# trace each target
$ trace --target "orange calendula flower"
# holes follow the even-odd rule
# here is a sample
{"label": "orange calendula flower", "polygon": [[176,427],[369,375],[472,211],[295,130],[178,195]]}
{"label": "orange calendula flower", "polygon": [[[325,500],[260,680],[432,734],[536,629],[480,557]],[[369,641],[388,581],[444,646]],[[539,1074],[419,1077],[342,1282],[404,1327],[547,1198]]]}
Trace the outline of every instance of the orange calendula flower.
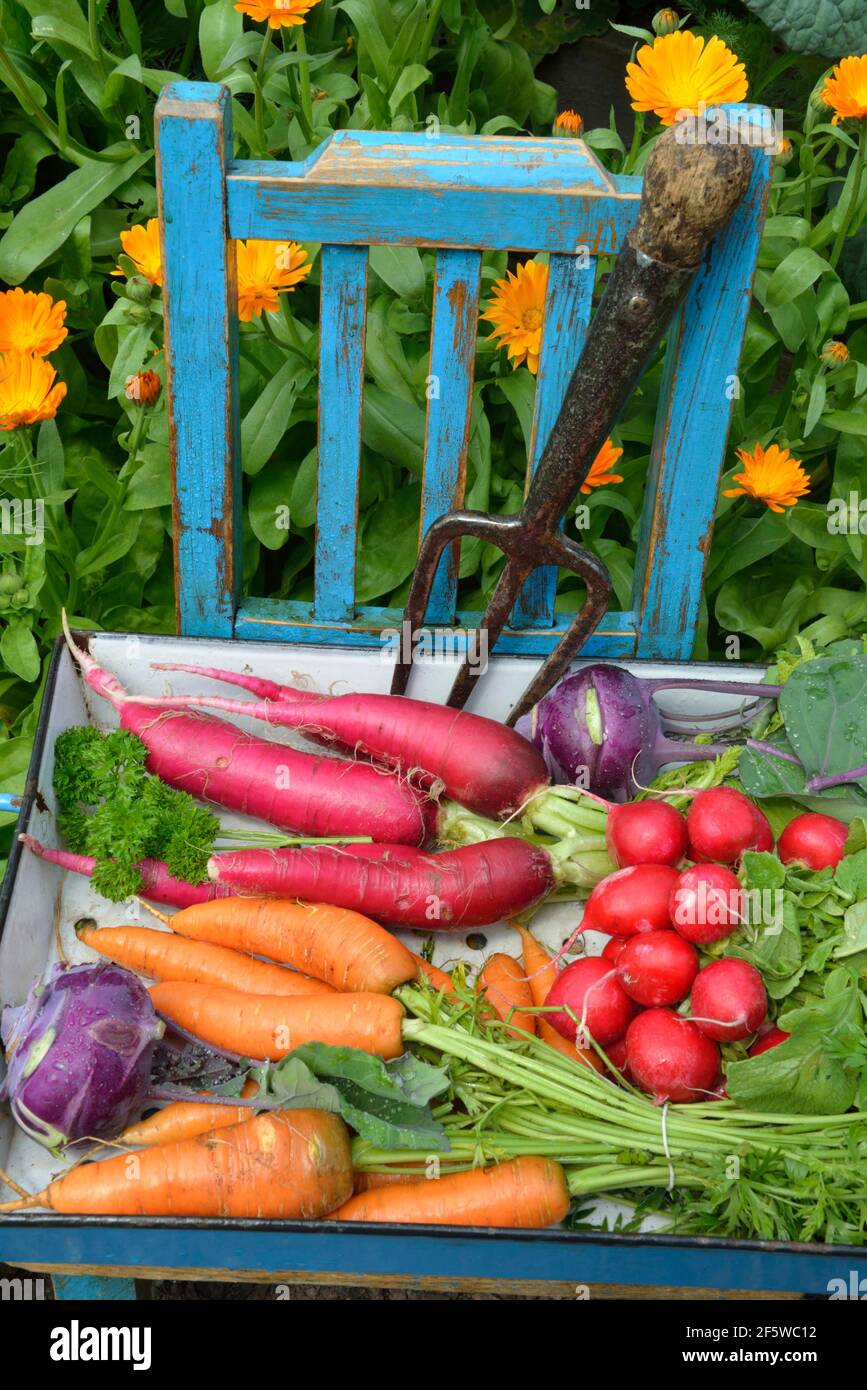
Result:
{"label": "orange calendula flower", "polygon": [[554,135],[559,136],[568,136],[579,137],[583,131],[583,118],[571,108],[560,112],[556,117],[554,124]]}
{"label": "orange calendula flower", "polygon": [[823,361],[831,365],[843,364],[849,360],[849,350],[846,344],[838,340],[830,340],[824,344],[820,355]]}
{"label": "orange calendula flower", "polygon": [[0,294],[0,352],[18,352],[44,356],[57,349],[68,334],[64,324],[66,305],[64,301],[55,301],[48,294],[28,292],[16,288]]}
{"label": "orange calendula flower", "polygon": [[635,62],[627,64],[626,87],[632,99],[632,108],[640,112],[653,111],[665,126],[671,125],[688,113],[698,114],[700,107],[743,101],[748,89],[744,66],[716,35],[707,41],[687,30],[680,30],[655,39],[652,45],[645,45],[638,51]]}
{"label": "orange calendula flower", "polygon": [[[120,233],[120,239],[124,254],[134,263],[138,272],[156,286],[162,286],[161,251],[159,237],[159,226],[157,218],[152,218],[144,225],[140,224]],[[126,273],[119,268],[114,268],[113,275],[122,275]]]}
{"label": "orange calendula flower", "polygon": [[585,480],[580,489],[581,494],[589,495],[594,488],[610,484],[616,484],[623,481],[623,476],[610,471],[617,463],[623,454],[623,449],[614,446],[610,437],[604,444],[597,455]]}
{"label": "orange calendula flower", "polygon": [[270,28],[274,29],[304,24],[308,12],[319,0],[239,0],[234,6],[235,10],[246,15],[256,22],[267,22]]}
{"label": "orange calendula flower", "polygon": [[772,512],[781,513],[788,507],[796,505],[798,499],[809,492],[809,477],[801,466],[801,462],[790,454],[789,450],[773,444],[764,449],[757,443],[751,452],[740,448],[736,453],[743,466],[743,472],[734,475],[733,481],[741,486],[723,491],[726,497],[748,496],[765,503]]}
{"label": "orange calendula flower", "polygon": [[827,78],[821,93],[821,100],[835,112],[831,122],[835,125],[846,119],[867,119],[867,54],[860,56],[849,56],[834,66],[832,74]]}
{"label": "orange calendula flower", "polygon": [[548,273],[548,266],[531,260],[519,265],[516,273],[508,272],[506,277],[495,283],[492,298],[481,315],[494,325],[494,330],[487,336],[495,341],[499,339],[498,346],[505,346],[514,369],[525,363],[532,374],[537,374],[541,340]]}
{"label": "orange calendula flower", "polygon": [[54,417],[67,389],[64,382],[55,383],[56,370],[45,359],[26,353],[13,351],[0,354],[0,430],[6,431]]}
{"label": "orange calendula flower", "polygon": [[241,321],[248,322],[265,311],[273,313],[279,309],[278,295],[291,290],[308,276],[312,268],[305,250],[293,242],[281,242],[252,239],[236,243],[238,294],[238,310]]}
{"label": "orange calendula flower", "polygon": [[159,376],[153,370],[146,370],[128,377],[124,388],[127,398],[132,401],[143,405],[151,404],[157,401],[161,392],[162,384]]}

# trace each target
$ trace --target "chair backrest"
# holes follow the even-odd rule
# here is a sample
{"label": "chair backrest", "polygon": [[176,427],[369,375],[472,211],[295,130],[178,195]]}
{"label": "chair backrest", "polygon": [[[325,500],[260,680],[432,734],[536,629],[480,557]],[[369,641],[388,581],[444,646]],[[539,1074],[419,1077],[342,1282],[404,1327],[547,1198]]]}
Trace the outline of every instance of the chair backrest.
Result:
{"label": "chair backrest", "polygon": [[[191,635],[378,646],[382,630],[399,627],[399,611],[355,605],[355,579],[368,251],[370,244],[408,245],[437,250],[429,372],[440,388],[428,394],[420,531],[463,497],[469,437],[482,252],[507,249],[550,253],[548,287],[528,467],[534,468],[555,419],[588,328],[596,256],[618,252],[637,214],[641,179],[609,175],[581,140],[340,131],[302,162],[233,161],[230,93],[222,85],[179,83],[165,88],[157,105],[158,165],[175,502],[174,527],[179,631]],[[701,592],[771,171],[770,112],[761,107],[727,107],[728,118],[763,134],[753,141],[754,172],[750,191],[710,250],[669,336],[629,611],[610,611],[584,652],[605,657],[688,658],[693,648]],[[312,604],[242,596],[241,475],[234,240],[246,237],[322,243],[319,378],[317,533]],[[528,582],[497,651],[544,656],[569,624],[554,614],[555,573],[541,570]],[[452,565],[438,574],[427,622],[473,629],[480,615],[456,610],[457,578]]]}

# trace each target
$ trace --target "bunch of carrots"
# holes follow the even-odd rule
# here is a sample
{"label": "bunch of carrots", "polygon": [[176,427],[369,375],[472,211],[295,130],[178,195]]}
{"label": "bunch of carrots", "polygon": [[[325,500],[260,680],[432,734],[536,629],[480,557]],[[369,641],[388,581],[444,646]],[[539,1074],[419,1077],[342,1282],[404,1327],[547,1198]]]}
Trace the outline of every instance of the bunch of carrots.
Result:
{"label": "bunch of carrots", "polygon": [[[59,1212],[347,1220],[534,1227],[563,1221],[570,1203],[564,1170],[553,1160],[532,1155],[430,1179],[414,1172],[396,1178],[353,1173],[349,1131],[338,1115],[298,1108],[255,1114],[255,1083],[248,1082],[238,1104],[210,1100],[173,1102],[124,1130],[116,1143],[142,1150],[132,1171],[126,1154],[77,1165],[37,1194],[3,1206],[0,1211],[40,1206]],[[311,1040],[358,1049],[388,1060],[402,1054],[404,1009],[391,991],[418,979],[448,994],[454,989],[452,977],[409,950],[382,926],[351,910],[281,899],[228,898],[189,907],[164,920],[170,930],[131,926],[78,928],[78,940],[100,955],[156,981],[149,989],[155,1009],[176,1029],[231,1057],[273,1062]],[[522,928],[525,968],[504,954],[490,956],[476,983],[496,1015],[576,1056],[575,1049],[526,1009],[542,1001],[549,990],[554,963],[526,929]]]}

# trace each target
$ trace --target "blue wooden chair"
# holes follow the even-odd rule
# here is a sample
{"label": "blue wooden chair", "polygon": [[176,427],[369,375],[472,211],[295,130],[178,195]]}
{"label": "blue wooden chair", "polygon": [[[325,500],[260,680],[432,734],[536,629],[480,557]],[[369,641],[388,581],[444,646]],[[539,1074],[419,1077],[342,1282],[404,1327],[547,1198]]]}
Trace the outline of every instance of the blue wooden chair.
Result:
{"label": "blue wooden chair", "polygon": [[[179,630],[188,635],[379,647],[382,629],[399,627],[400,611],[357,606],[354,586],[360,457],[368,248],[372,244],[410,245],[437,251],[429,373],[439,380],[439,393],[428,401],[420,528],[462,501],[468,449],[482,251],[520,248],[549,253],[550,265],[529,464],[534,467],[554,423],[589,322],[596,256],[618,252],[637,214],[641,180],[608,174],[581,140],[338,131],[303,162],[232,161],[230,92],[222,86],[184,83],[164,88],[157,109],[167,351],[174,439],[176,580]],[[769,183],[772,153],[770,113],[763,107],[732,107],[728,113],[756,131],[752,187],[724,233],[717,239],[669,336],[660,412],[654,437],[630,609],[609,612],[584,654],[612,658],[686,659],[692,655],[706,561]],[[241,480],[233,239],[254,238],[322,242],[317,528],[313,603],[245,597],[241,591]],[[554,610],[556,576],[550,568],[530,577],[497,652],[545,656],[565,631]],[[456,611],[457,581],[454,568],[441,567],[427,616],[430,624],[474,629],[480,614]]]}
{"label": "blue wooden chair", "polygon": [[[372,244],[410,245],[437,250],[430,365],[440,392],[428,402],[420,529],[461,500],[466,472],[482,252],[504,248],[548,252],[550,267],[529,463],[533,468],[555,419],[589,322],[596,256],[617,253],[637,214],[641,179],[608,175],[581,140],[488,138],[347,131],[337,133],[302,163],[232,161],[230,92],[223,86],[183,83],[165,88],[157,107],[169,397],[174,442],[175,550],[179,631],[185,635],[378,648],[382,629],[399,627],[401,612],[356,605],[354,585],[363,385],[368,247]],[[756,140],[751,189],[711,251],[669,336],[660,414],[653,443],[631,607],[610,612],[585,652],[610,658],[688,659],[693,647],[705,564],[770,176],[771,143]],[[233,238],[287,239],[322,243],[317,525],[314,600],[309,604],[245,597],[241,590],[241,468],[238,395],[238,345]],[[563,633],[554,610],[555,575],[542,570],[528,584],[497,651],[544,657]],[[478,1244],[473,1271],[523,1272],[522,1278],[569,1278],[571,1254],[557,1232],[536,1243],[510,1237]],[[642,1243],[647,1283],[715,1283],[716,1255],[686,1241],[675,1266],[656,1238],[625,1237],[626,1244]],[[723,1287],[792,1288],[785,1252],[769,1253],[759,1276],[756,1252],[743,1248],[728,1257]],[[347,1237],[321,1234],[317,1269],[381,1269],[380,1236],[355,1231],[350,1254]],[[235,1268],[233,1232],[200,1231],[194,1222],[184,1261],[191,1268]],[[427,616],[434,625],[474,627],[480,615],[456,611],[457,575],[441,570]],[[134,1298],[131,1280],[54,1276],[58,1298]],[[619,1258],[604,1235],[581,1252],[608,1279],[619,1277]],[[422,1275],[433,1269],[426,1239],[406,1237],[408,1267]],[[762,108],[739,107],[736,116],[769,134],[771,116]],[[100,1251],[106,1264],[122,1263],[122,1233],[119,1247]],[[821,1289],[826,1267],[817,1255],[810,1275]],[[160,1232],[148,1232],[158,1266]]]}

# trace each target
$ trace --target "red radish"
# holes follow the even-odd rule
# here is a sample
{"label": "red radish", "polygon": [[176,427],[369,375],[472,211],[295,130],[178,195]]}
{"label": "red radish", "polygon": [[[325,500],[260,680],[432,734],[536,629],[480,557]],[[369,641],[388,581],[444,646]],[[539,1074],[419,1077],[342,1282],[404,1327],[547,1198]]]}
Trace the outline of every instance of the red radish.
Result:
{"label": "red radish", "polygon": [[270,850],[243,850],[218,854],[208,862],[211,878],[237,892],[296,898],[354,909],[382,921],[432,931],[487,925],[516,915],[546,895],[554,886],[552,863],[547,851],[522,839],[503,837],[448,851],[428,853],[403,845],[355,844],[342,848],[322,845]]}
{"label": "red radish", "polygon": [[115,676],[101,669],[91,656],[74,645],[67,630],[67,639],[89,686],[117,709],[121,727],[135,733],[149,749],[147,768],[173,786],[220,805],[311,836],[368,835],[382,842],[422,845],[430,835],[434,806],[402,779],[364,763],[309,754],[247,734],[234,725],[205,714],[162,710],[158,705],[131,700]]}
{"label": "red radish", "polygon": [[258,702],[203,696],[159,698],[152,703],[163,709],[213,708],[300,730],[307,738],[371,759],[412,778],[427,789],[438,784],[449,797],[477,813],[498,819],[518,811],[535,792],[549,785],[550,778],[541,753],[520,734],[498,722],[475,714],[401,696],[356,693],[328,696],[313,694],[253,677],[207,667],[159,662],[155,669],[184,671],[243,687],[259,697]]}
{"label": "red radish", "polygon": [[608,960],[615,965],[627,943],[628,938],[620,937],[612,937],[606,944],[601,953],[601,958]]}
{"label": "red radish", "polygon": [[741,885],[736,875],[726,866],[710,863],[701,863],[681,872],[672,890],[670,909],[674,929],[688,941],[702,945],[724,939],[738,927],[743,919],[743,906]]}
{"label": "red radish", "polygon": [[617,976],[626,993],[637,1003],[643,1006],[673,1005],[682,1001],[688,994],[698,971],[699,964],[698,955],[694,948],[673,930],[659,930],[640,934],[629,939],[617,963]]}
{"label": "red radish", "polygon": [[692,987],[690,1010],[693,1020],[704,1035],[715,1040],[730,1042],[740,1040],[754,1034],[767,1015],[767,997],[761,975],[753,965],[737,958],[728,957],[714,961],[699,972]]}
{"label": "red radish", "polygon": [[608,1058],[613,1067],[623,1075],[626,1080],[631,1080],[628,1070],[626,1051],[626,1039],[623,1037],[616,1040],[605,1049]]}
{"label": "red radish", "polygon": [[742,792],[730,787],[720,786],[699,791],[693,799],[687,815],[690,856],[696,861],[710,861],[733,865],[746,850],[753,850],[761,843],[762,848],[772,848],[773,840],[765,817]]}
{"label": "red radish", "polygon": [[609,964],[598,957],[586,957],[572,963],[559,975],[546,999],[546,1006],[568,1006],[574,1018],[564,1011],[545,1015],[546,1019],[563,1036],[574,1042],[579,1031],[588,1033],[603,1049],[622,1037],[635,1011],[635,1006],[621,986]]}
{"label": "red radish", "polygon": [[[215,882],[210,882],[196,886],[172,877],[163,863],[155,860],[146,860],[137,866],[142,875],[143,884],[140,895],[153,901],[182,908],[217,898],[231,896],[233,890]],[[20,835],[20,841],[38,857],[61,868],[91,877],[98,861],[94,858],[44,847],[38,840],[29,835]]]}
{"label": "red radish", "polygon": [[834,817],[817,813],[804,813],[791,820],[781,834],[777,847],[780,859],[787,864],[795,862],[804,863],[809,869],[817,871],[827,867],[835,867],[843,859],[848,831],[847,825]]}
{"label": "red radish", "polygon": [[770,852],[774,849],[775,843],[773,832],[770,823],[765,815],[758,807],[754,807],[755,819],[758,831],[755,843],[751,848],[758,852]]}
{"label": "red radish", "polygon": [[690,1021],[667,1008],[652,1008],[642,1012],[630,1023],[626,1036],[626,1054],[631,1080],[641,1089],[661,1103],[666,1101],[685,1102],[704,1100],[713,1091],[719,1075],[720,1055],[718,1047]]}
{"label": "red radish", "polygon": [[748,1057],[758,1056],[786,1041],[791,1035],[787,1032],[773,1025],[765,1032],[761,1034],[748,1050]]}
{"label": "red radish", "polygon": [[609,852],[619,867],[650,864],[676,865],[685,857],[687,849],[687,831],[685,817],[667,802],[648,800],[631,802],[611,806],[608,814],[606,837]]}
{"label": "red radish", "polygon": [[588,898],[579,930],[596,930],[608,935],[628,937],[640,932],[670,927],[669,899],[678,875],[674,868],[661,865],[640,865],[628,867],[612,874],[597,884]]}

